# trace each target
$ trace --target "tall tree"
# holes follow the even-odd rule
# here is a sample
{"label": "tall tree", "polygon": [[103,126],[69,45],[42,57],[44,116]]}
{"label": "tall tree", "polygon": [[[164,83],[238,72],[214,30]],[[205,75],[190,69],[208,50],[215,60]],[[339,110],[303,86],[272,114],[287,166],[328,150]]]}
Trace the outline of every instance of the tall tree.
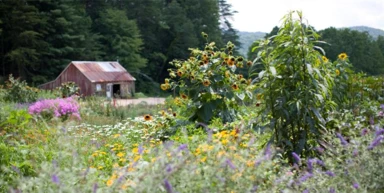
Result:
{"label": "tall tree", "polygon": [[46,28],[47,34],[45,38],[49,45],[47,52],[41,59],[41,62],[45,65],[39,66],[43,76],[36,76],[34,81],[41,82],[54,78],[67,66],[70,61],[79,60],[95,60],[100,59],[100,46],[97,41],[99,36],[96,34],[91,32],[92,22],[90,17],[86,16],[85,8],[81,6],[79,2],[73,1],[45,1],[36,3],[36,5],[42,13],[48,17],[48,24]]}
{"label": "tall tree", "polygon": [[129,20],[124,11],[114,8],[110,8],[100,13],[100,18],[97,19],[97,31],[100,32],[101,38],[101,42],[106,53],[102,55],[102,59],[112,61],[118,60],[127,70],[135,71],[146,66],[146,60],[140,54],[142,47],[143,43],[140,37],[140,33],[135,21],[133,20]]}
{"label": "tall tree", "polygon": [[12,1],[0,1],[0,17],[3,23],[2,23],[1,27],[3,31],[1,35],[1,66],[1,70],[4,77],[7,74],[12,73],[16,76],[26,79],[35,75],[35,68],[39,63],[39,59],[47,45],[43,38],[45,32],[41,27],[46,25],[46,18],[40,14],[36,7],[22,0],[16,0]]}
{"label": "tall tree", "polygon": [[239,36],[237,32],[233,27],[231,21],[236,13],[238,12],[234,10],[233,11],[232,5],[228,3],[227,4],[227,0],[220,0],[218,1],[219,5],[220,22],[220,26],[222,33],[222,40],[224,43],[231,42],[235,45],[235,53],[233,54],[237,55],[239,54],[238,49],[240,48],[241,44],[239,40]]}

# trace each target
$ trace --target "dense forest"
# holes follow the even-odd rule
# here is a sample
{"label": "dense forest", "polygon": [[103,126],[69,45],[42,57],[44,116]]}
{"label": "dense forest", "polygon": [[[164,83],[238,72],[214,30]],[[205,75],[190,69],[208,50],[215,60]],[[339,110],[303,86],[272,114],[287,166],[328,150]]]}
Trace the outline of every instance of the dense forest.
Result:
{"label": "dense forest", "polygon": [[[25,80],[34,86],[53,79],[72,61],[92,60],[113,61],[118,61],[134,76],[138,79],[137,83],[143,87],[145,83],[161,82],[168,73],[169,62],[176,58],[186,58],[189,54],[188,48],[202,48],[207,41],[214,41],[218,46],[222,46],[225,42],[231,41],[238,46],[238,37],[230,22],[229,18],[235,13],[230,5],[224,0],[213,1],[209,0],[110,0],[42,0],[38,1],[18,0],[6,1],[0,1],[0,77],[4,81],[10,73]],[[201,35],[202,31],[210,35],[206,40]]]}
{"label": "dense forest", "polygon": [[[246,55],[245,50],[241,50],[241,40],[238,31],[233,28],[231,19],[236,12],[226,0],[96,0],[8,0],[0,2],[0,83],[7,79],[8,75],[12,74],[35,86],[54,79],[67,66],[70,61],[94,60],[101,61],[119,61],[137,80],[137,91],[146,92],[151,91],[148,86],[158,89],[158,85],[168,74],[169,62],[175,59],[187,58],[190,52],[187,48],[203,48],[206,42],[214,41],[218,47],[222,47],[229,41],[233,42],[237,48],[234,54]],[[339,53],[346,52],[357,71],[363,71],[373,75],[384,73],[384,36],[378,36],[373,38],[366,32],[360,32],[346,28],[342,29],[328,28],[318,32],[328,44],[320,45],[325,49],[327,58],[335,60]],[[242,47],[248,50],[247,58],[253,60],[256,53],[250,51],[255,45],[248,46],[253,42],[249,42]],[[274,28],[271,32],[264,36],[269,37],[275,34],[278,28]],[[208,34],[207,40],[202,36],[202,32]],[[147,88],[144,91],[139,88]]]}
{"label": "dense forest", "polygon": [[[384,31],[372,28],[365,27],[361,27],[342,28],[340,29],[332,27],[317,31],[321,37],[320,39],[327,43],[317,45],[324,49],[327,58],[335,61],[340,53],[345,53],[351,56],[349,59],[353,65],[355,71],[360,72],[364,72],[371,75],[379,75],[384,74]],[[248,49],[247,57],[250,59],[256,58],[257,50],[252,49],[259,44],[256,40]],[[279,28],[277,26],[264,36],[265,39],[271,37],[277,34]]]}

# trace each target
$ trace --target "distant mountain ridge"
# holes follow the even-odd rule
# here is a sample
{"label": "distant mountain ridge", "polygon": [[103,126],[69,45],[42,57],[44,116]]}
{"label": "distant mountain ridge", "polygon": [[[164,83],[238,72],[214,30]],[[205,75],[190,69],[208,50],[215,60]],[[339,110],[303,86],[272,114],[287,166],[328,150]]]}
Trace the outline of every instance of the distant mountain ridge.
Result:
{"label": "distant mountain ridge", "polygon": [[[239,39],[241,46],[239,49],[239,53],[244,56],[246,57],[249,48],[252,44],[255,41],[264,38],[264,36],[267,34],[264,32],[248,32],[238,31]],[[354,26],[350,27],[346,27],[352,30],[354,30],[362,32],[366,31],[376,40],[379,35],[384,36],[384,30],[379,29],[366,26]]]}
{"label": "distant mountain ridge", "polygon": [[351,27],[348,27],[349,29],[358,31],[362,32],[367,31],[374,39],[378,39],[377,38],[379,35],[384,36],[384,30],[379,29],[366,26],[355,26]]}
{"label": "distant mountain ridge", "polygon": [[239,38],[240,44],[241,42],[241,46],[242,47],[238,48],[240,54],[246,57],[247,55],[248,49],[252,44],[255,41],[264,38],[264,36],[267,34],[264,32],[246,32],[238,31]]}

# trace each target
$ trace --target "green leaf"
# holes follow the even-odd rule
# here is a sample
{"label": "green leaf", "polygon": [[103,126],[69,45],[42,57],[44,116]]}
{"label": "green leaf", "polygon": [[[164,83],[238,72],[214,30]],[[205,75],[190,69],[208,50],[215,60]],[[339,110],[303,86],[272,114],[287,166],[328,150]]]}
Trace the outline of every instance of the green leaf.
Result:
{"label": "green leaf", "polygon": [[245,96],[245,94],[243,93],[238,93],[236,94],[237,96],[240,100],[244,100]]}
{"label": "green leaf", "polygon": [[270,65],[270,70],[273,76],[276,76],[276,71],[275,67],[271,66]]}
{"label": "green leaf", "polygon": [[260,72],[258,76],[259,76],[260,80],[262,78],[266,71],[265,72],[264,70]]}
{"label": "green leaf", "polygon": [[252,92],[251,92],[247,90],[246,93],[251,100],[253,97],[253,96]]}
{"label": "green leaf", "polygon": [[307,63],[306,65],[308,70],[308,73],[312,75],[313,71],[313,69],[311,64]]}

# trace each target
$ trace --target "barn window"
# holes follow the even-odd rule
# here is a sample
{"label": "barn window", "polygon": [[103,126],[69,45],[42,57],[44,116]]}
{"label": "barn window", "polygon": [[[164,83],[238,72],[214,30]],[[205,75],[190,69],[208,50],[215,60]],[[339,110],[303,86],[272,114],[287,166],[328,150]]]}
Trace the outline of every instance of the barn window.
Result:
{"label": "barn window", "polygon": [[96,84],[96,91],[101,91],[101,84]]}

